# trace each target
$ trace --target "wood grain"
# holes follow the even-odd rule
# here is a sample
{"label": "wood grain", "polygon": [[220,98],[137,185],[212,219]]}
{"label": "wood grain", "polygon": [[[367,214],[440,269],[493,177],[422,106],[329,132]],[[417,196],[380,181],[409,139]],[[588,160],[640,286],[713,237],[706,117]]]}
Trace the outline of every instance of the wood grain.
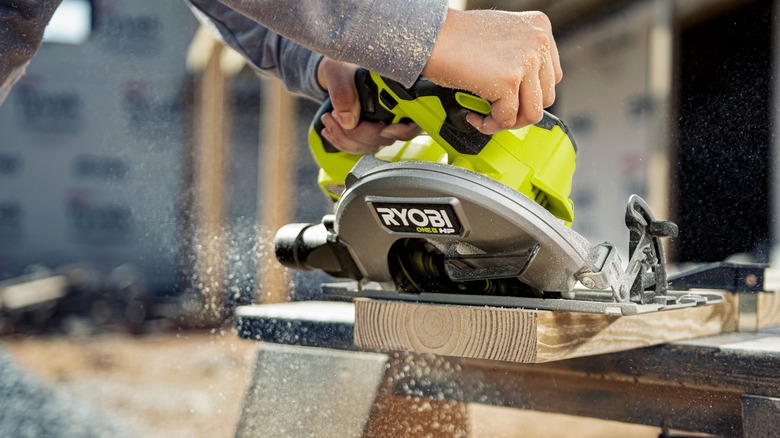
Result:
{"label": "wood grain", "polygon": [[757,311],[758,323],[758,328],[767,328],[780,326],[780,291],[773,291],[771,292],[762,292],[758,293]]}
{"label": "wood grain", "polygon": [[734,301],[728,300],[722,304],[621,317],[570,312],[535,311],[519,309],[430,304],[358,299],[355,303],[355,344],[361,348],[380,350],[402,350],[451,356],[506,361],[520,363],[538,363],[624,350],[719,333],[733,329]]}
{"label": "wood grain", "polygon": [[[778,288],[776,283],[772,288],[766,287],[767,291],[756,293],[757,328],[760,329],[776,327],[780,327],[780,290],[775,292]],[[736,293],[717,291],[701,290],[696,291],[711,294],[717,294],[723,296],[726,308],[724,314],[723,332],[730,332],[737,331],[739,327],[739,312],[740,294]]]}
{"label": "wood grain", "polygon": [[730,313],[726,312],[727,306],[723,304],[682,309],[628,316],[613,316],[567,312],[539,312],[537,331],[537,349],[536,362],[545,362],[577,357],[621,351],[703,336],[721,333]]}
{"label": "wood grain", "polygon": [[451,356],[481,358],[526,363],[535,361],[537,339],[536,335],[537,313],[515,309],[488,307],[474,307],[450,305],[437,305],[358,299],[355,303],[355,344],[363,348],[386,350],[405,350]]}
{"label": "wood grain", "polygon": [[773,268],[769,268],[764,271],[764,289],[767,291],[758,293],[757,308],[758,328],[767,328],[780,326],[780,269]]}
{"label": "wood grain", "polygon": [[713,293],[721,295],[724,300],[723,307],[724,305],[723,314],[723,323],[722,332],[734,332],[739,330],[739,298],[738,294],[728,292],[718,291],[717,292],[707,291],[707,293]]}

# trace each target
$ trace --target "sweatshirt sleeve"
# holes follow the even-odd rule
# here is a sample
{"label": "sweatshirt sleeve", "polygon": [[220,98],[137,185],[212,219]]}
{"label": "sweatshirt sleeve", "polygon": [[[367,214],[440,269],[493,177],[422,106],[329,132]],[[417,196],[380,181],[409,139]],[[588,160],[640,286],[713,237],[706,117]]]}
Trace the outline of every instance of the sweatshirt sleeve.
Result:
{"label": "sweatshirt sleeve", "polygon": [[43,1],[0,2],[1,3],[11,3],[7,6],[0,6],[0,105],[4,101],[11,88],[24,73],[32,58],[40,47],[45,28],[62,0]]}
{"label": "sweatshirt sleeve", "polygon": [[316,81],[316,69],[323,56],[281,36],[234,10],[214,0],[188,0],[191,9],[201,23],[212,28],[223,41],[241,54],[262,74],[268,74],[280,78],[291,92],[304,95],[320,101],[324,100],[327,95]]}
{"label": "sweatshirt sleeve", "polygon": [[447,12],[448,0],[218,0],[224,4],[277,33],[286,37],[311,50],[336,60],[354,63],[410,86],[417,78],[426,64]]}

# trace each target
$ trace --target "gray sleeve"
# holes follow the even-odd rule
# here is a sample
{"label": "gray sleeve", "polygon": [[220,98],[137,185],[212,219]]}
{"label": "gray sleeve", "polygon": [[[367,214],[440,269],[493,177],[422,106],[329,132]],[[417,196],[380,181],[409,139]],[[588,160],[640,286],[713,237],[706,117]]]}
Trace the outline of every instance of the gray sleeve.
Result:
{"label": "gray sleeve", "polygon": [[62,0],[50,0],[40,2],[22,1],[13,3],[9,6],[0,7],[0,105],[14,84],[23,74],[31,59],[40,47],[45,27]]}
{"label": "gray sleeve", "polygon": [[256,22],[228,7],[214,0],[187,0],[195,14],[203,24],[213,26],[223,41],[243,55],[261,73],[273,75],[281,79],[289,90],[321,101],[328,95],[318,84],[316,78],[316,69],[322,56],[261,26]]}
{"label": "gray sleeve", "polygon": [[426,63],[445,18],[447,9],[447,0],[219,0],[219,1],[274,31],[312,50],[336,60],[354,63],[396,80],[408,86],[416,80]]}

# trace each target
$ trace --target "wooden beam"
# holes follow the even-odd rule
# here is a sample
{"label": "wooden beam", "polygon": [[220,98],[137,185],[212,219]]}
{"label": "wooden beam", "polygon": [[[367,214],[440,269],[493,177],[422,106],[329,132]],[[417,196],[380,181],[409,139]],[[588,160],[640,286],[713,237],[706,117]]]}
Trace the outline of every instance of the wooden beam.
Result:
{"label": "wooden beam", "polygon": [[760,328],[764,328],[780,326],[780,269],[770,267],[764,271],[764,289],[771,292],[758,293],[758,324]]}
{"label": "wooden beam", "polygon": [[383,350],[401,350],[450,356],[506,361],[520,363],[538,363],[626,350],[734,330],[736,326],[734,300],[728,299],[721,304],[628,316],[614,316],[568,312],[536,311],[506,308],[428,304],[358,299],[355,303],[355,344],[360,348]]}
{"label": "wooden beam", "polygon": [[757,327],[760,329],[780,326],[780,292],[762,292],[757,294]]}
{"label": "wooden beam", "polygon": [[223,46],[215,45],[211,50],[200,79],[197,108],[198,113],[196,167],[197,219],[198,229],[196,233],[197,269],[203,303],[203,311],[200,317],[202,325],[217,325],[224,321],[228,314],[225,304],[224,274],[225,268],[225,244],[224,240],[227,184],[227,159],[229,152],[228,130],[229,108],[226,102],[226,78],[220,69],[220,56]]}
{"label": "wooden beam", "polygon": [[[646,178],[648,193],[648,203],[656,217],[671,218],[670,207],[670,157],[674,154],[671,150],[674,143],[672,135],[672,119],[668,116],[672,101],[674,45],[674,4],[665,0],[655,0],[653,7],[653,19],[648,40],[647,61],[647,88],[653,103],[654,109],[648,119],[652,127],[650,130],[652,134],[648,136],[649,155],[647,170],[652,177]],[[671,256],[671,251],[666,254],[667,263]]]}
{"label": "wooden beam", "polygon": [[[273,236],[278,229],[292,220],[295,178],[295,153],[296,149],[295,126],[296,121],[295,98],[285,90],[281,81],[269,79],[263,82],[263,97],[262,114],[264,121],[261,134],[262,142],[260,164],[260,191],[261,195],[258,205],[261,212],[261,239],[266,239],[266,248],[273,248]],[[287,270],[277,262],[270,251],[260,260],[258,276],[258,300],[262,303],[279,303],[288,301],[291,293],[290,278]]]}
{"label": "wooden beam", "polygon": [[467,0],[448,0],[448,4],[449,8],[455,9],[458,10],[465,10],[467,4]]}
{"label": "wooden beam", "polygon": [[214,36],[211,30],[201,25],[197,28],[196,32],[191,41],[188,50],[185,63],[188,71],[193,72],[202,73],[207,66],[214,52],[218,46],[221,46]]}

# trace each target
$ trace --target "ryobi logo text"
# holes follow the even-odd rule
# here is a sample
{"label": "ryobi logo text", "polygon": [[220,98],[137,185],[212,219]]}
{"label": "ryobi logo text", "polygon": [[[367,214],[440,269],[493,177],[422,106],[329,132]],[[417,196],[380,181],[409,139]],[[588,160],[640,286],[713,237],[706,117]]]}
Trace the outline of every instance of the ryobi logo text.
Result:
{"label": "ryobi logo text", "polygon": [[391,231],[396,232],[422,234],[460,235],[461,231],[461,226],[451,204],[420,204],[398,203],[372,203],[373,206],[382,225]]}

